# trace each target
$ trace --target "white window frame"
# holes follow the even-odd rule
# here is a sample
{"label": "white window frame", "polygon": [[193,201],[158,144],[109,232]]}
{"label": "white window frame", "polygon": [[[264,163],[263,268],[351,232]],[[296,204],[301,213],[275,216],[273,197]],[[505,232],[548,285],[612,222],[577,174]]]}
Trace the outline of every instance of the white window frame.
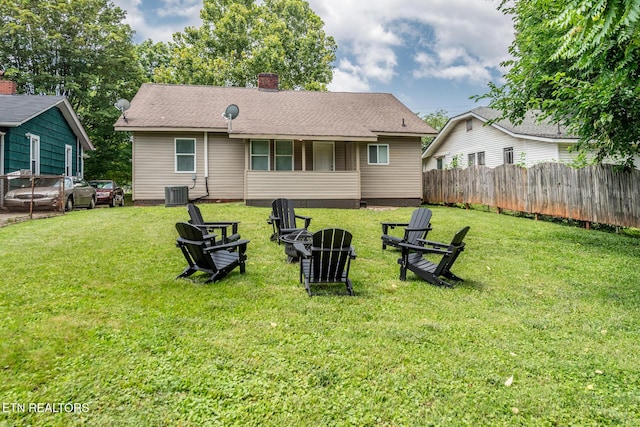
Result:
{"label": "white window frame", "polygon": [[[176,137],[174,140],[174,169],[175,173],[196,173],[197,169],[197,155],[196,157],[197,149],[197,142],[196,138]],[[178,170],[178,157],[185,157],[190,155],[193,159],[193,170]],[[178,141],[193,141],[193,153],[177,153],[177,147]]]}
{"label": "white window frame", "polygon": [[485,166],[486,164],[486,156],[485,151],[481,151],[483,152],[478,152],[476,158],[477,156],[477,164],[480,166]]}
{"label": "white window frame", "polygon": [[[389,165],[390,163],[390,153],[389,144],[368,144],[367,147],[367,157],[368,165]],[[386,147],[387,155],[387,161],[383,163],[379,161],[380,155],[380,150],[379,152],[380,147]],[[370,152],[371,154],[371,147],[377,147],[376,154],[377,158],[377,162],[372,162]]]}
{"label": "white window frame", "polygon": [[65,163],[65,175],[68,176],[72,176],[74,175],[73,166],[73,148],[70,144],[65,144],[65,157],[64,155]]}
{"label": "white window frame", "polygon": [[467,155],[468,159],[468,167],[471,167],[476,165],[476,153],[470,153]]}
{"label": "white window frame", "polygon": [[[274,140],[274,170],[287,171],[293,171],[295,166],[295,148],[293,140]],[[277,159],[280,157],[284,157],[291,158],[291,169],[278,169],[278,164]],[[279,143],[289,143],[291,146],[291,155],[279,155],[277,148]]]}
{"label": "white window frame", "polygon": [[468,132],[473,130],[473,119],[469,118],[470,119],[466,119],[465,123],[466,127],[466,131]]}
{"label": "white window frame", "polygon": [[41,169],[41,158],[40,160],[41,155],[40,136],[31,134],[29,134],[30,157],[30,161],[29,168],[33,175],[40,175]]}
{"label": "white window frame", "polygon": [[[271,171],[271,145],[270,140],[264,139],[257,139],[255,140],[251,140],[249,149],[250,163],[249,161],[250,170],[265,171],[262,169],[253,169],[253,156],[260,157],[267,157],[267,167],[266,171]],[[267,143],[267,154],[253,154],[253,144],[257,142],[263,143]]]}
{"label": "white window frame", "polygon": [[4,141],[5,133],[0,131],[0,175],[4,175],[5,174],[4,169]]}
{"label": "white window frame", "polygon": [[503,163],[506,164],[514,164],[514,147],[507,147],[503,148]]}

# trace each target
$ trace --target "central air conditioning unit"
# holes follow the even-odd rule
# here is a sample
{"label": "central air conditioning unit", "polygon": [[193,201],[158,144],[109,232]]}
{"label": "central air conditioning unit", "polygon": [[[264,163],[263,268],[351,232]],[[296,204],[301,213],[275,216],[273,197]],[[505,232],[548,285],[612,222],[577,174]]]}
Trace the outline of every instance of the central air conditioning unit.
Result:
{"label": "central air conditioning unit", "polygon": [[188,186],[166,186],[165,189],[165,206],[168,207],[179,206],[183,206],[189,203],[188,190]]}

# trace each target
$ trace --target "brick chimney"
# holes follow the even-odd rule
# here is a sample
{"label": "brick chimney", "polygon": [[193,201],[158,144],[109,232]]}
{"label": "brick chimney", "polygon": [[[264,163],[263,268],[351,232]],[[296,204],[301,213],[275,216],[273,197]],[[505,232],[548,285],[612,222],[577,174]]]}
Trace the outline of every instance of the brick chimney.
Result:
{"label": "brick chimney", "polygon": [[3,70],[0,70],[0,95],[16,95],[17,91],[17,86],[16,82],[7,80],[3,80],[4,72]]}
{"label": "brick chimney", "polygon": [[262,73],[258,75],[258,89],[268,91],[278,91],[279,87],[278,74],[270,73]]}

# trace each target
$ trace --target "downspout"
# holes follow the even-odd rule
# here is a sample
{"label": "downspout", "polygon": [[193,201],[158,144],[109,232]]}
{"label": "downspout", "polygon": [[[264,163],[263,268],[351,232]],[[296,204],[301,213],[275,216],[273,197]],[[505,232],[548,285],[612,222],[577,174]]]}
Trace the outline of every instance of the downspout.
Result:
{"label": "downspout", "polygon": [[[209,174],[208,150],[208,132],[205,131],[203,135],[204,155],[204,173],[205,187],[206,195],[201,196],[189,201],[194,203],[199,201],[209,196],[208,180]],[[194,174],[194,187],[195,189],[196,175]]]}

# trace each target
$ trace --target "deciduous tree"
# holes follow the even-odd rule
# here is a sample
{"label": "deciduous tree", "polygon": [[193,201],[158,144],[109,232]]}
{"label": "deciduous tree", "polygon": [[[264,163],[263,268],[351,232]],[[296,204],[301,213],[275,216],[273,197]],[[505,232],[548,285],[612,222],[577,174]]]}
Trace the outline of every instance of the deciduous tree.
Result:
{"label": "deciduous tree", "polygon": [[324,90],[332,78],[332,64],[335,59],[336,44],[333,38],[326,35],[323,29],[324,23],[311,9],[305,0],[205,0],[201,16],[204,23],[198,28],[187,28],[184,33],[174,33],[170,65],[155,70],[155,79],[166,82],[231,86],[256,86],[258,73],[266,72],[278,73],[281,89],[292,89]]}
{"label": "deciduous tree", "polygon": [[491,106],[502,110],[505,117],[516,123],[520,122],[528,109],[542,110],[542,117],[567,126],[569,131],[579,138],[578,149],[584,153],[596,154],[596,161],[613,160],[627,168],[633,165],[633,156],[639,154],[640,128],[637,124],[640,120],[640,86],[637,82],[640,75],[640,3],[635,0],[518,0],[514,2],[503,1],[501,7],[504,12],[513,15],[516,34],[510,49],[513,59],[504,64],[509,67],[504,85],[492,84],[486,97],[491,99]]}
{"label": "deciduous tree", "polygon": [[119,114],[114,104],[119,97],[131,97],[138,88],[142,78],[141,69],[135,55],[131,28],[123,23],[124,12],[107,0],[80,0],[66,1],[44,0],[0,0],[0,63],[5,68],[7,77],[17,82],[19,93],[58,95],[67,96],[97,150],[91,154],[87,162],[86,176],[111,178],[129,182],[131,173],[129,140],[127,135],[114,132],[113,125]]}

